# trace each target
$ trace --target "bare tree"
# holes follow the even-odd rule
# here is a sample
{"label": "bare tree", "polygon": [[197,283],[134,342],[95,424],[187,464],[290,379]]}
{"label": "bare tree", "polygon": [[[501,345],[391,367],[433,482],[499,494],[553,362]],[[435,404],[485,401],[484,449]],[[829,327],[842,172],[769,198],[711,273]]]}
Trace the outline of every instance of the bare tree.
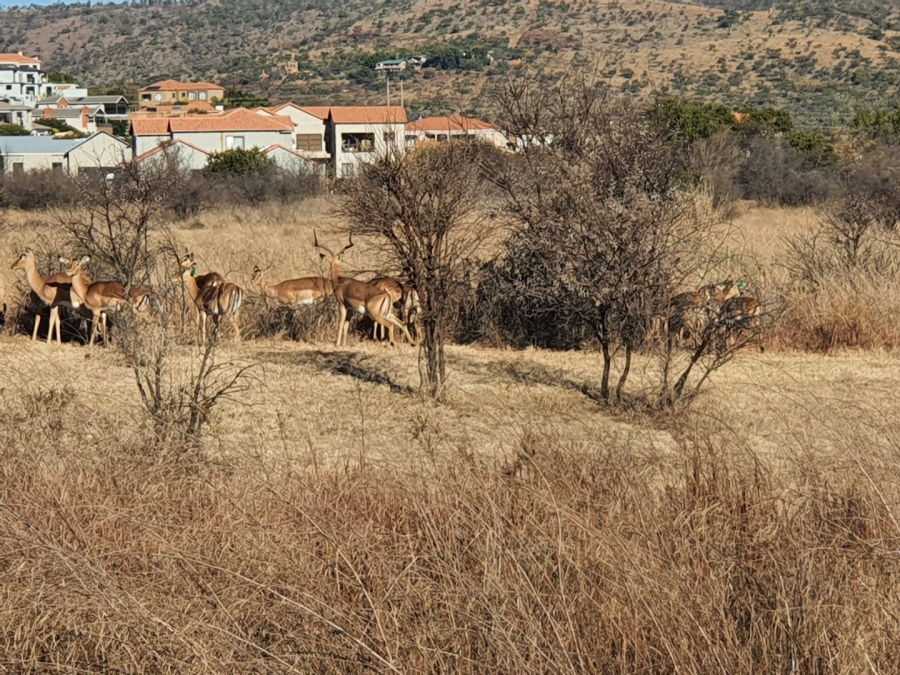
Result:
{"label": "bare tree", "polygon": [[406,154],[390,153],[364,166],[358,178],[343,183],[345,199],[342,209],[352,234],[372,237],[384,243],[418,293],[423,331],[424,363],[420,362],[420,374],[423,388],[429,396],[440,399],[444,396],[447,375],[444,348],[450,317],[450,295],[464,262],[474,254],[485,233],[481,208],[484,192],[478,169],[484,149],[476,144],[453,142],[441,146],[415,150]]}
{"label": "bare tree", "polygon": [[[599,396],[603,401],[622,397],[635,352],[647,345],[655,329],[664,331],[674,290],[697,273],[703,262],[704,238],[710,234],[710,218],[701,217],[702,201],[687,169],[686,149],[673,142],[661,121],[621,100],[610,100],[589,81],[566,80],[554,90],[541,89],[528,82],[511,82],[497,96],[497,116],[522,145],[521,159],[494,179],[506,195],[506,207],[518,228],[507,243],[504,260],[506,293],[516,296],[521,311],[545,316],[561,331],[587,329],[600,346],[603,357]],[[689,371],[677,379],[674,398],[669,385],[672,350],[664,352],[662,399],[665,403],[682,394]],[[688,369],[720,343],[711,332]],[[610,381],[614,360],[620,353],[623,359],[619,378],[613,389]]]}
{"label": "bare tree", "polygon": [[61,210],[56,213],[55,221],[68,236],[70,245],[78,255],[89,254],[100,272],[113,275],[127,286],[137,283],[147,284],[154,266],[156,250],[151,241],[151,232],[157,220],[168,208],[167,196],[178,186],[181,174],[166,163],[152,163],[141,165],[131,162],[116,168],[113,177],[91,173],[79,179],[81,208]]}

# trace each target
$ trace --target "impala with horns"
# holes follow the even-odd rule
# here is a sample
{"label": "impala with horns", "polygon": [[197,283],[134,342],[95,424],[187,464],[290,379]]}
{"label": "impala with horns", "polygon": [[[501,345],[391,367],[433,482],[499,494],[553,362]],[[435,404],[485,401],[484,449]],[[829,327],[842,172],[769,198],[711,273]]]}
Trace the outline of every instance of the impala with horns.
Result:
{"label": "impala with horns", "polygon": [[[45,277],[39,273],[34,253],[30,248],[26,248],[12,265],[10,269],[20,269],[25,271],[27,281],[34,294],[44,303],[50,306],[50,317],[47,338],[47,343],[51,344],[54,328],[56,332],[57,343],[61,344],[61,323],[59,315],[59,306],[73,307],[71,296],[72,290],[71,279],[65,274],[60,273]],[[40,323],[40,314],[36,314],[32,340],[36,340]]]}
{"label": "impala with horns", "polygon": [[[219,274],[215,272],[211,272],[201,275],[196,275],[196,270],[194,279],[198,288],[203,292],[208,288],[225,283],[224,278]],[[193,253],[189,252],[184,256],[179,259],[179,264],[182,269],[187,270],[196,269],[196,264]]]}
{"label": "impala with horns", "polygon": [[394,344],[394,329],[399,328],[410,343],[414,342],[405,325],[393,315],[392,300],[390,294],[371,284],[341,275],[341,255],[353,246],[352,235],[348,244],[336,253],[318,242],[317,236],[314,230],[314,246],[319,249],[321,258],[328,261],[331,267],[333,291],[339,307],[339,321],[336,345],[340,346],[346,342],[349,325],[348,311],[357,314],[364,315],[368,314],[374,321],[387,329],[390,345]]}
{"label": "impala with horns", "polygon": [[189,258],[183,258],[181,264],[183,269],[180,275],[187,291],[194,305],[198,318],[200,338],[201,343],[206,343],[208,339],[207,328],[207,317],[212,317],[215,327],[219,327],[220,320],[224,316],[228,317],[234,329],[235,341],[240,342],[241,336],[238,315],[243,299],[243,290],[235,284],[226,281],[216,273],[197,275],[197,266],[190,255],[189,266],[185,267],[184,261]]}
{"label": "impala with horns", "polygon": [[251,279],[251,283],[259,289],[261,293],[293,307],[307,306],[322,302],[332,293],[332,284],[331,280],[318,276],[305,277],[285,280],[275,284],[269,284],[265,281],[263,271],[255,265]]}
{"label": "impala with horns", "polygon": [[761,326],[762,305],[757,298],[747,295],[740,295],[730,298],[722,304],[720,311],[720,322],[727,332],[726,337],[734,337],[740,332],[752,329],[756,332],[759,351],[764,351]]}
{"label": "impala with horns", "polygon": [[88,346],[93,346],[97,337],[98,325],[105,345],[109,344],[107,312],[127,306],[140,313],[149,306],[149,292],[132,286],[127,287],[118,281],[104,281],[92,282],[83,269],[91,260],[90,256],[85,255],[81,259],[69,261],[66,257],[59,257],[60,262],[68,266],[66,273],[71,280],[72,288],[72,304],[77,307],[83,305],[92,312],[93,318]]}

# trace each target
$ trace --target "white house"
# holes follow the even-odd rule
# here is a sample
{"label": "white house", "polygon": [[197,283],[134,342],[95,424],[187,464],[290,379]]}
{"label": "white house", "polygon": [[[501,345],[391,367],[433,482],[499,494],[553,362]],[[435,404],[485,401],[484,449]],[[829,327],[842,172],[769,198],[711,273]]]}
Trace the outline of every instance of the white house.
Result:
{"label": "white house", "polygon": [[429,117],[414,121],[406,124],[406,143],[408,147],[427,141],[435,141],[442,142],[450,140],[461,140],[468,139],[481,141],[503,149],[513,148],[506,134],[497,126],[484,121],[459,115],[440,117]]}
{"label": "white house", "polygon": [[322,175],[324,172],[325,162],[316,160],[309,157],[303,152],[281,145],[274,145],[264,149],[264,154],[272,159],[277,167],[285,171],[292,173],[306,173]]}
{"label": "white house", "polygon": [[107,122],[102,106],[96,105],[92,106],[55,108],[45,108],[41,109],[42,117],[37,119],[45,119],[52,118],[61,120],[77,131],[90,134],[98,131],[98,126],[105,126]]}
{"label": "white house", "polygon": [[19,52],[17,53],[0,53],[0,99],[5,99],[11,102],[34,107],[37,100],[44,97],[53,95],[59,85],[48,83],[39,59],[26,56]]}
{"label": "white house", "polygon": [[278,106],[267,108],[259,108],[254,111],[264,116],[283,116],[289,118],[293,124],[293,148],[302,152],[311,158],[320,159],[325,159],[330,156],[325,146],[325,138],[326,122],[330,109],[329,107],[301,107],[294,103],[287,103]]}
{"label": "white house", "polygon": [[125,141],[105,132],[100,132],[87,138],[81,139],[55,139],[50,137],[24,136],[0,137],[0,173],[22,173],[27,171],[47,169],[65,170],[73,175],[90,171],[114,172],[119,165],[131,159],[131,149]]}
{"label": "white house", "polygon": [[391,59],[383,61],[377,63],[375,67],[375,71],[388,72],[398,72],[406,69],[407,63],[407,59]]}
{"label": "white house", "polygon": [[126,97],[119,95],[87,96],[76,96],[70,93],[59,93],[53,96],[45,98],[37,102],[36,107],[40,109],[54,109],[87,107],[93,109],[100,108],[107,119],[127,120],[130,107]]}
{"label": "white house", "polygon": [[335,106],[330,108],[326,124],[326,146],[331,155],[335,176],[339,177],[356,175],[359,166],[391,151],[405,152],[405,130],[408,119],[404,108],[399,106],[385,106],[347,107]]}
{"label": "white house", "polygon": [[10,103],[0,100],[0,124],[16,124],[21,126],[27,130],[31,130],[33,123],[33,115],[31,106],[14,103]]}
{"label": "white house", "polygon": [[160,144],[135,158],[135,163],[162,166],[168,165],[196,171],[204,169],[211,153],[186,141],[180,139],[175,141],[167,141]]}
{"label": "white house", "polygon": [[131,125],[134,155],[141,155],[152,149],[161,142],[183,140],[208,152],[219,152],[230,149],[255,147],[263,149],[273,145],[292,145],[293,124],[289,118],[280,116],[264,116],[243,108],[238,108],[219,115],[200,115],[172,118],[133,119]]}

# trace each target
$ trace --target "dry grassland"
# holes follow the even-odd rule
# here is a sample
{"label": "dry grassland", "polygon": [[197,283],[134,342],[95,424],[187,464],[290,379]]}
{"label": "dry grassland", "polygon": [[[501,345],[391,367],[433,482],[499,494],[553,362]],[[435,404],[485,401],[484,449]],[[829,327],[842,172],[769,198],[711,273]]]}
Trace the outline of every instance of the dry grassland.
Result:
{"label": "dry grassland", "polygon": [[[0,339],[0,664],[8,672],[363,672],[896,672],[900,627],[897,597],[900,487],[900,356],[890,351],[842,352],[829,356],[788,351],[746,352],[718,373],[690,411],[664,418],[629,409],[611,415],[586,394],[599,378],[599,354],[450,347],[450,402],[438,407],[418,398],[415,350],[356,341],[348,348],[258,338],[221,350],[221,359],[256,364],[250,390],[216,408],[200,455],[166,451],[148,430],[128,363],[113,350],[50,346],[7,334]],[[329,232],[327,199],[295,211],[269,209],[204,215],[202,228],[176,230],[179,243],[195,252],[203,269],[218,269],[244,284],[254,264],[270,268],[271,279],[319,271],[310,243],[312,226]],[[779,234],[809,226],[811,212],[743,208],[728,255],[768,265],[780,253]],[[1,233],[0,246],[12,263],[18,248],[50,233],[13,228]],[[381,269],[361,242],[347,262],[352,269]],[[636,363],[633,388],[641,387],[656,364],[643,358]],[[172,362],[188,370],[195,346],[177,346]],[[1,278],[10,289],[16,278],[4,268]]]}

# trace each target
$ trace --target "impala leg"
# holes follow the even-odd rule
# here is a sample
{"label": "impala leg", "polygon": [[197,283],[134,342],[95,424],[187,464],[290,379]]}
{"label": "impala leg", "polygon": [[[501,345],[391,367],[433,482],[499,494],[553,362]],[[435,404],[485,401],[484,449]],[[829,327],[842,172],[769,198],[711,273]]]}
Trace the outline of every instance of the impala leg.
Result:
{"label": "impala leg", "polygon": [[35,316],[35,321],[33,333],[32,337],[32,341],[36,341],[38,333],[41,320],[41,316],[39,312]]}
{"label": "impala leg", "polygon": [[47,343],[49,346],[52,342],[54,328],[55,324],[58,319],[58,308],[51,305],[49,326],[47,338]]}
{"label": "impala leg", "polygon": [[342,336],[343,338],[345,324],[347,320],[347,312],[346,308],[342,303],[339,308],[339,315],[338,328],[336,342],[336,346],[340,347],[342,342]]}
{"label": "impala leg", "polygon": [[92,348],[96,340],[97,333],[98,329],[98,324],[100,320],[100,317],[95,311],[92,315],[91,329],[88,346]]}
{"label": "impala leg", "polygon": [[235,337],[235,341],[240,344],[241,340],[241,333],[237,314],[231,313],[229,316],[231,322],[234,329]]}

